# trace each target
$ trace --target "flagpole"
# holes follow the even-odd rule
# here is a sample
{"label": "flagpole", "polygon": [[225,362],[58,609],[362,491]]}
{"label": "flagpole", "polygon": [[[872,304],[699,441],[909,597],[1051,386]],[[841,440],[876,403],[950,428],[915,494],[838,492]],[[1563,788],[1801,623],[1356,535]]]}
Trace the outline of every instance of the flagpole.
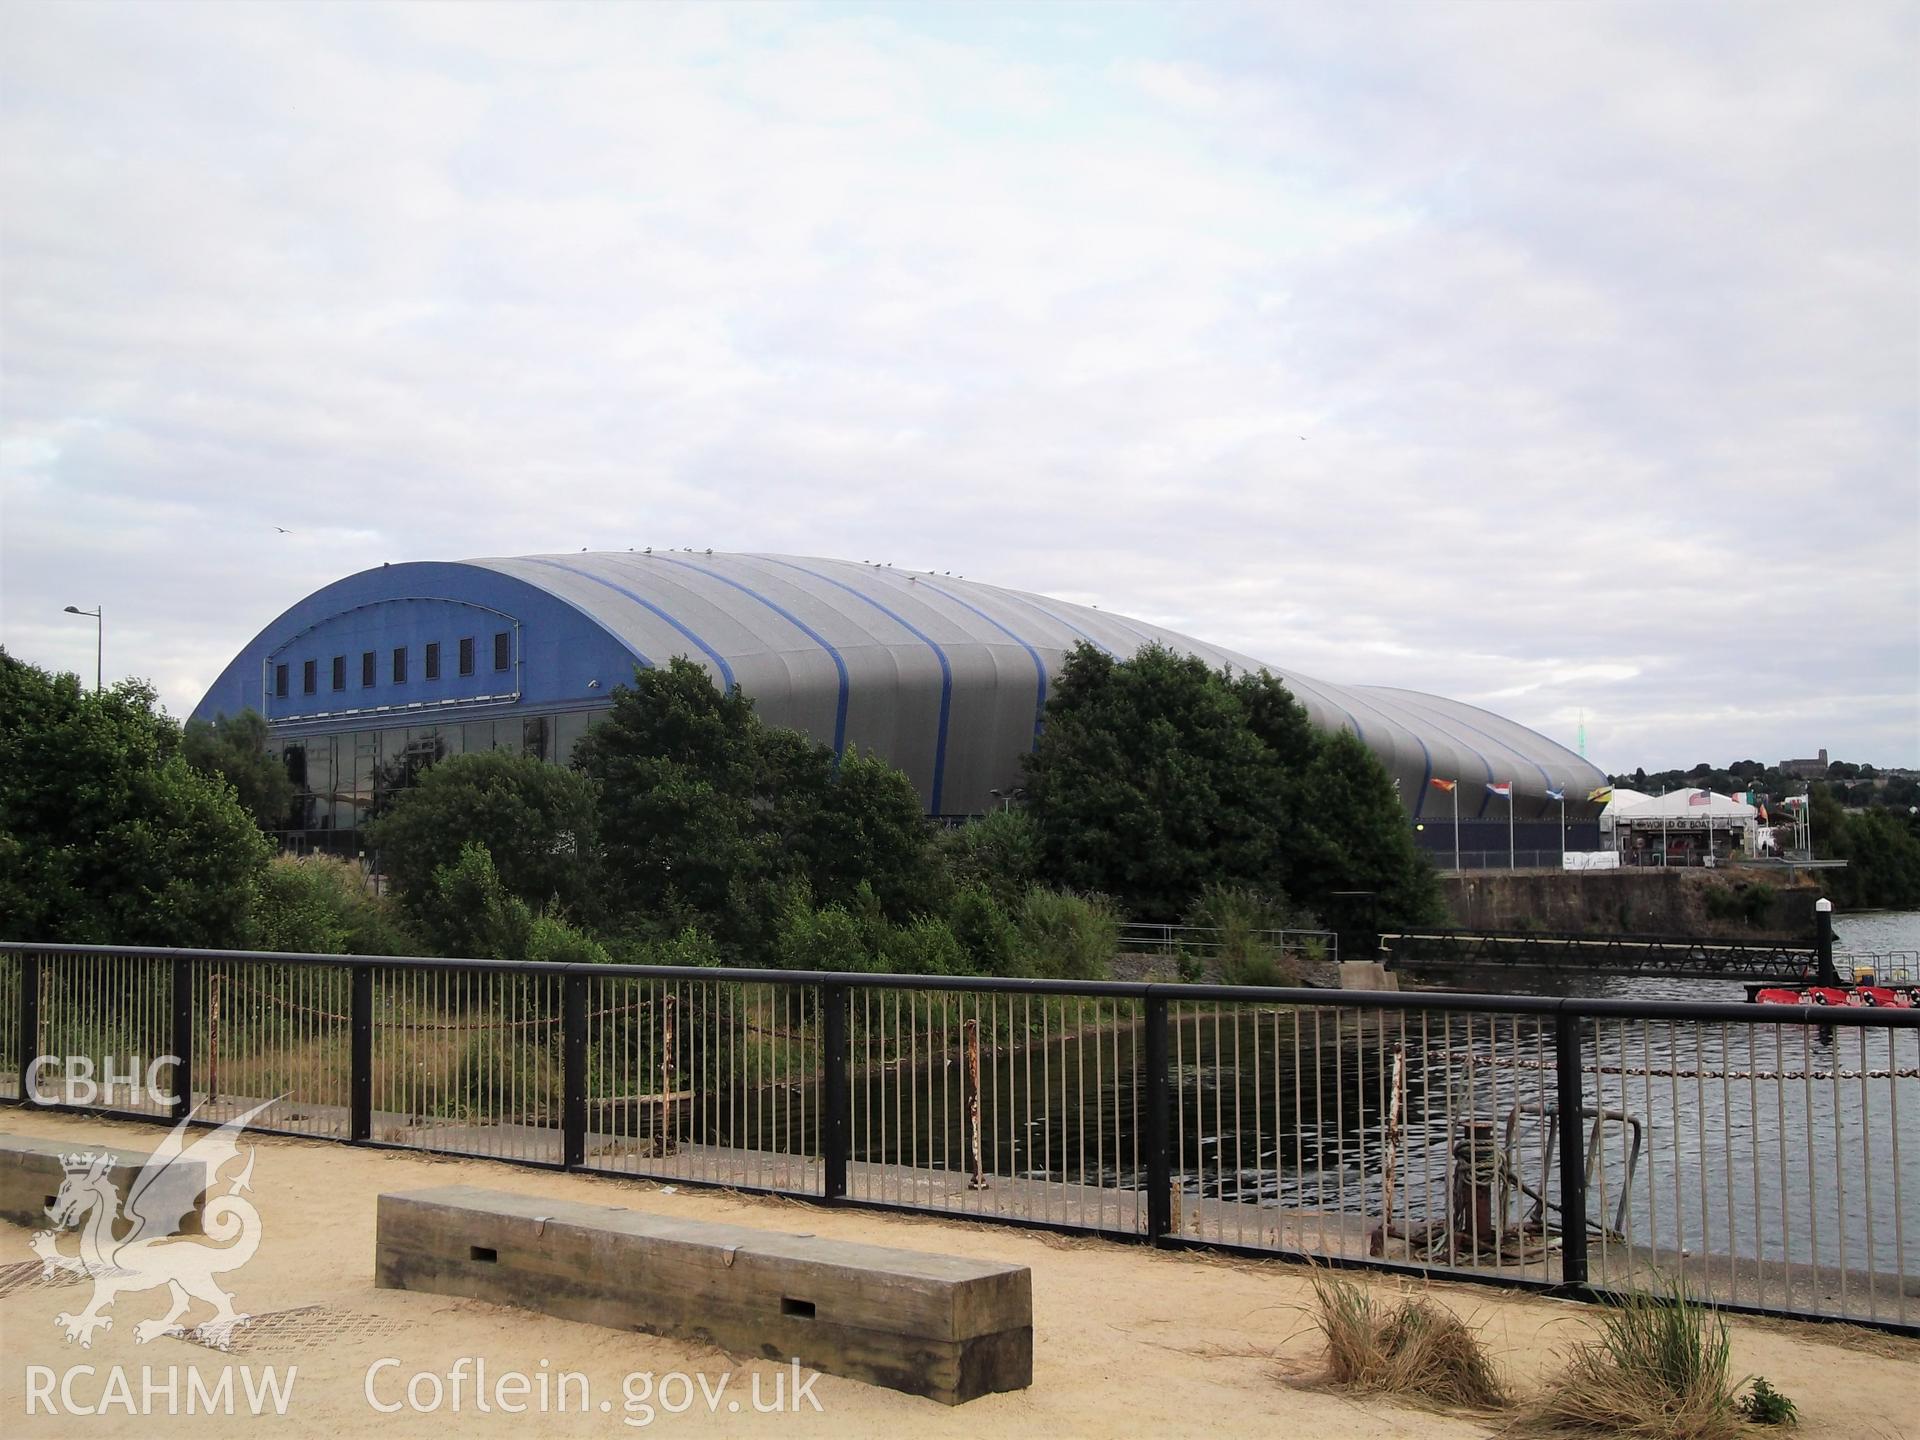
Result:
{"label": "flagpole", "polygon": [[1566,847],[1564,786],[1561,793],[1559,805],[1560,811],[1560,847],[1562,864],[1561,869],[1565,871]]}
{"label": "flagpole", "polygon": [[1455,872],[1460,874],[1461,866],[1460,835],[1458,801],[1458,782],[1456,781],[1450,793],[1453,801],[1453,821],[1455,864]]}
{"label": "flagpole", "polygon": [[1510,870],[1517,869],[1517,861],[1515,847],[1514,800],[1511,782],[1508,782],[1507,798],[1509,802],[1510,858]]}
{"label": "flagpole", "polygon": [[1662,807],[1662,869],[1666,868],[1669,862],[1668,819],[1664,804],[1665,787],[1663,785],[1661,793]]}

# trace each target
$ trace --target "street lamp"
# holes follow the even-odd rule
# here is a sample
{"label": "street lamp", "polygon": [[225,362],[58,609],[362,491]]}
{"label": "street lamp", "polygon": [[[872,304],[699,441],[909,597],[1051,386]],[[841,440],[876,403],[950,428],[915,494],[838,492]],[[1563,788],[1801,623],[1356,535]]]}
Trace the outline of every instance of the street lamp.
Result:
{"label": "street lamp", "polygon": [[64,613],[95,618],[97,623],[96,632],[96,694],[101,690],[103,641],[103,606],[90,611],[72,605],[64,607]]}

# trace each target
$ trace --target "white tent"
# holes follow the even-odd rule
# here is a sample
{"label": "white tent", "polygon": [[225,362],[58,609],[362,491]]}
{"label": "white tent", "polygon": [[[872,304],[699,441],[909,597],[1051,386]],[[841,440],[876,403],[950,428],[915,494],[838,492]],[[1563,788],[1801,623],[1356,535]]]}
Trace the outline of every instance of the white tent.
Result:
{"label": "white tent", "polygon": [[[1688,787],[1659,796],[1641,796],[1628,792],[1634,799],[1622,809],[1610,804],[1602,822],[1609,823],[1620,849],[1663,854],[1670,858],[1677,854],[1693,858],[1706,854],[1709,839],[1717,852],[1736,842],[1747,854],[1754,854],[1759,845],[1757,808],[1729,795]],[[1619,802],[1621,792],[1616,791],[1615,804]]]}

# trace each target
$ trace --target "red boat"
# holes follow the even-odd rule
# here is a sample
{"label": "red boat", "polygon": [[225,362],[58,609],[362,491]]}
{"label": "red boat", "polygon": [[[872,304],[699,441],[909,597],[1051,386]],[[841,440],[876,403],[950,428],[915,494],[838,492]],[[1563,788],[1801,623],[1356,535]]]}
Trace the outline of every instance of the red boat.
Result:
{"label": "red boat", "polygon": [[1804,982],[1797,984],[1752,984],[1747,987],[1749,1001],[1765,1004],[1902,1008],[1920,1008],[1920,985],[1889,985],[1862,983],[1828,985]]}

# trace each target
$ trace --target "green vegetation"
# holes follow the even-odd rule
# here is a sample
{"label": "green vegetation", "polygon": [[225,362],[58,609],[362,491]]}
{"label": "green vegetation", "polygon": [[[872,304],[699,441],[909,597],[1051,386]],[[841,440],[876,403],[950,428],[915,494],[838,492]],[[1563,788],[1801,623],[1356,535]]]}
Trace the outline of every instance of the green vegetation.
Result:
{"label": "green vegetation", "polygon": [[103,693],[83,692],[73,675],[53,676],[0,652],[0,933],[10,938],[128,945],[239,946],[246,941],[255,881],[271,849],[227,781],[193,770],[182,753],[180,729],[158,709],[152,688],[127,680]]}
{"label": "green vegetation", "polygon": [[1643,1437],[1647,1440],[1732,1440],[1743,1427],[1729,1368],[1731,1344],[1725,1321],[1714,1308],[1694,1300],[1678,1285],[1668,1294],[1628,1292],[1607,1305],[1596,1340],[1576,1344],[1568,1353],[1563,1373],[1551,1379],[1524,1409],[1516,1430],[1522,1434]]}
{"label": "green vegetation", "polygon": [[1082,644],[1072,652],[1047,707],[1045,731],[1028,762],[1028,804],[1040,834],[1043,877],[1059,884],[1118,897],[1132,915],[1168,921],[1185,914],[1208,884],[1237,884],[1306,901],[1336,930],[1355,932],[1440,918],[1434,873],[1417,852],[1400,801],[1379,761],[1352,735],[1318,732],[1279,682],[1264,674],[1232,676],[1156,646],[1123,663]]}
{"label": "green vegetation", "polygon": [[268,726],[264,717],[250,708],[235,716],[219,715],[213,722],[189,721],[182,732],[182,754],[195,771],[228,781],[241,804],[263,831],[277,830],[285,824],[297,790],[282,763],[267,751]]}
{"label": "green vegetation", "polygon": [[1795,1427],[1798,1422],[1798,1410],[1794,1402],[1773,1387],[1764,1376],[1754,1376],[1747,1392],[1736,1403],[1740,1412],[1751,1424],[1772,1426]]}
{"label": "green vegetation", "polygon": [[443,921],[431,906],[437,873],[459,863],[467,846],[484,847],[503,890],[536,910],[552,907],[567,913],[590,913],[597,905],[593,843],[596,831],[594,788],[583,776],[533,758],[497,750],[448,757],[425,770],[414,785],[398,793],[387,813],[369,827],[369,842],[380,851],[384,872],[429,934]]}
{"label": "green vegetation", "polygon": [[340,859],[272,859],[261,829],[283,824],[290,789],[268,753],[265,721],[251,712],[181,731],[138,684],[90,697],[73,681],[6,660],[5,827],[0,832],[0,930],[10,936],[326,953],[431,953],[482,958],[772,966],[821,970],[1104,978],[1125,916],[1179,917],[1220,930],[1228,978],[1284,984],[1299,973],[1262,932],[1327,924],[1360,928],[1432,918],[1437,894],[1382,767],[1351,736],[1322,736],[1276,680],[1228,675],[1157,648],[1123,663],[1082,646],[1060,676],[1028,774],[1030,805],[944,832],[927,819],[911,781],[880,758],[851,750],[839,757],[800,733],[763,725],[746,696],[716,690],[705,670],[683,659],[639,672],[577,746],[571,770],[501,751],[425,757],[366,832],[384,884]]}
{"label": "green vegetation", "polygon": [[1811,827],[1817,856],[1846,860],[1846,869],[1822,874],[1827,897],[1840,909],[1920,907],[1920,818],[1899,814],[1879,806],[1862,811],[1844,810],[1832,797],[1827,786],[1815,785],[1810,792]]}
{"label": "green vegetation", "polygon": [[360,866],[334,857],[314,855],[305,857],[279,856],[266,865],[255,879],[247,946],[256,950],[320,954],[410,955],[422,953],[421,942],[401,923],[395,907],[375,894]]}

